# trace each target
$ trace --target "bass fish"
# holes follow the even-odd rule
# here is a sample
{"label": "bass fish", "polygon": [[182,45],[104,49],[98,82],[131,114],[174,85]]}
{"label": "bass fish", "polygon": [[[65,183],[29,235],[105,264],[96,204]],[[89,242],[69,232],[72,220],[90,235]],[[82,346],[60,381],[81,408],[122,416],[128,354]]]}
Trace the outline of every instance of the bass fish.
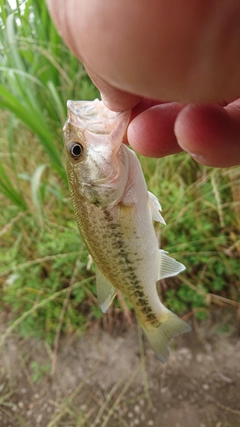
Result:
{"label": "bass fish", "polygon": [[96,266],[96,278],[97,296],[102,312],[106,313],[118,290],[125,294],[134,308],[137,318],[157,357],[163,362],[167,360],[169,353],[169,342],[173,337],[190,330],[189,326],[164,306],[158,296],[156,284],[158,280],[176,275],[185,269],[184,265],[169,257],[165,251],[160,249],[154,228],[153,220],[165,224],[158,199],[148,191],[142,170],[137,155],[122,142],[130,119],[130,110],[122,113],[111,112],[100,100],[90,101],[67,101],[68,117],[64,127],[64,134],[67,162],[67,171],[72,202],[79,229]]}

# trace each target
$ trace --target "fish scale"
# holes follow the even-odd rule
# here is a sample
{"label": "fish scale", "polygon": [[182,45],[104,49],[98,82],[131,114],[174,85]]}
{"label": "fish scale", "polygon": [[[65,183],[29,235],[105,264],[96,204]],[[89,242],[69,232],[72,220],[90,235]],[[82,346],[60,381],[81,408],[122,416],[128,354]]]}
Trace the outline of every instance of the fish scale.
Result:
{"label": "fish scale", "polygon": [[[101,265],[102,272],[109,281],[113,282],[117,276],[119,278],[118,283],[118,289],[131,299],[131,296],[134,295],[135,305],[135,310],[143,321],[148,321],[155,324],[160,324],[148,304],[148,299],[144,292],[144,289],[136,272],[138,263],[143,262],[139,254],[135,251],[134,247],[127,247],[127,241],[124,235],[127,232],[121,231],[119,222],[114,221],[113,215],[113,211],[103,210],[95,206],[91,206],[79,198],[73,191],[72,196],[73,204],[78,225],[92,258],[96,261],[96,265]],[[131,233],[137,241],[136,230],[131,228]],[[69,171],[69,181],[73,183],[73,176]],[[99,242],[103,242],[103,248],[99,251]],[[129,228],[127,222],[124,228]],[[77,188],[77,186],[72,186],[72,188]],[[97,212],[94,214],[94,209]],[[129,210],[130,208],[124,208]]]}
{"label": "fish scale", "polygon": [[[162,362],[166,362],[169,352],[169,342],[174,336],[188,331],[190,327],[164,306],[158,296],[156,283],[159,279],[174,276],[185,269],[183,265],[167,255],[167,253],[158,247],[158,242],[153,225],[153,220],[165,223],[160,213],[161,207],[156,197],[148,191],[140,164],[134,152],[124,145],[122,141],[131,112],[115,113],[108,110],[101,101],[94,101],[68,101],[68,119],[64,128],[67,168],[71,198],[80,232],[96,265],[96,275],[97,295],[102,312],[106,312],[118,290],[122,291],[131,302],[139,322],[157,356]],[[102,133],[103,128],[107,131]]]}

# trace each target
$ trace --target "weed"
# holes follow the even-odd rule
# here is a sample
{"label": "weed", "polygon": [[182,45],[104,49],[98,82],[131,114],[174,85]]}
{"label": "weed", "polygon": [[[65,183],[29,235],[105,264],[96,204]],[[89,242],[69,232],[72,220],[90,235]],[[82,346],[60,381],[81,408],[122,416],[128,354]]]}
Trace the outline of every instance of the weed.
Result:
{"label": "weed", "polygon": [[[63,44],[52,23],[45,4],[36,0],[17,1],[14,9],[7,0],[0,0],[0,53],[1,57],[0,92],[1,149],[0,156],[0,205],[1,209],[0,226],[0,281],[0,309],[11,312],[16,326],[24,337],[33,334],[37,337],[43,337],[52,344],[60,331],[69,333],[86,327],[93,319],[97,320],[102,316],[96,301],[93,271],[87,269],[88,261],[86,248],[79,235],[70,202],[62,156],[62,126],[65,120],[67,99],[92,99],[99,94],[90,81],[82,65]],[[163,281],[160,290],[162,299],[170,309],[180,314],[189,311],[200,318],[207,316],[211,307],[210,302],[239,306],[240,298],[239,265],[240,243],[239,237],[240,181],[240,167],[223,170],[215,170],[197,165],[186,153],[160,159],[140,158],[149,188],[160,200],[167,226],[155,229],[160,236],[161,246],[188,267],[179,277]],[[68,291],[77,261],[78,268],[73,287]]]}
{"label": "weed", "polygon": [[[91,83],[81,64],[64,45],[55,28],[49,16],[46,4],[35,0],[27,0],[23,2],[18,2],[14,10],[8,0],[0,0],[0,25],[1,31],[0,42],[1,70],[0,79],[0,108],[7,109],[26,125],[38,138],[48,156],[51,165],[66,182],[66,176],[59,151],[61,144],[61,128],[66,116],[66,99],[70,98],[77,99],[96,97],[98,92]],[[13,196],[12,187],[8,181],[2,179],[4,167],[0,171],[0,184],[2,188],[6,187],[5,193]],[[10,116],[9,126],[12,133],[12,125]]]}
{"label": "weed", "polygon": [[196,317],[203,318],[207,315],[208,301],[208,293],[212,292],[217,295],[228,296],[231,288],[235,289],[234,293],[236,301],[240,301],[239,286],[239,226],[235,210],[240,204],[240,198],[233,197],[232,188],[233,182],[235,190],[240,184],[240,167],[224,170],[216,170],[198,165],[185,154],[180,155],[158,160],[141,159],[150,188],[158,197],[163,207],[163,215],[167,224],[161,231],[161,246],[168,250],[170,254],[186,265],[186,271],[179,277],[165,281],[161,293],[170,309],[179,313],[183,313],[190,309],[202,308],[202,311],[195,311]]}
{"label": "weed", "polygon": [[48,374],[50,371],[51,366],[49,363],[41,365],[37,362],[36,361],[32,361],[30,367],[31,365],[32,374],[31,378],[32,378],[33,383],[38,383],[44,375]]}

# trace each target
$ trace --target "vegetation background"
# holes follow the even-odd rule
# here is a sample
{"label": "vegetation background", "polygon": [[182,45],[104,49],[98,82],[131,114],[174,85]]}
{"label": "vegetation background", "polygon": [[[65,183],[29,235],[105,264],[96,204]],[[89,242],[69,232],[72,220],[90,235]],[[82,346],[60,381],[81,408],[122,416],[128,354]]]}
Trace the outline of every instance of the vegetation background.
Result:
{"label": "vegetation background", "polygon": [[[66,99],[93,99],[100,96],[86,74],[84,68],[65,46],[57,33],[49,16],[45,3],[39,0],[0,0],[0,211],[0,309],[8,327],[0,339],[0,346],[13,331],[25,338],[32,336],[42,338],[50,345],[57,349],[60,334],[80,334],[97,322],[105,326],[114,319],[116,329],[124,324],[123,320],[132,317],[131,308],[122,298],[116,300],[109,314],[103,318],[97,304],[94,277],[94,266],[89,266],[88,253],[79,235],[70,200],[65,168],[62,138],[62,129],[66,116]],[[240,317],[240,277],[239,273],[240,241],[240,167],[225,169],[213,169],[196,164],[186,153],[160,159],[140,158],[149,189],[159,198],[167,225],[155,231],[161,232],[161,246],[177,259],[186,265],[187,270],[178,277],[163,281],[159,290],[162,300],[170,309],[189,320],[202,320],[210,316],[215,306],[228,306]],[[232,328],[228,323],[225,328]]]}
{"label": "vegetation background", "polygon": [[[86,249],[80,238],[70,201],[63,156],[62,128],[66,118],[66,99],[93,99],[99,95],[86,74],[82,65],[64,45],[54,27],[44,3],[34,0],[11,2],[0,0],[1,11],[0,68],[0,114],[1,126],[0,171],[1,235],[0,308],[18,319],[18,330],[26,337],[30,334],[42,336],[50,342],[54,339],[66,296],[68,296],[61,322],[61,331],[69,333],[85,326],[101,316],[96,302],[93,272],[87,268],[88,261]],[[197,165],[187,154],[181,154],[162,159],[140,158],[149,188],[161,200],[167,225],[161,229],[161,245],[187,267],[186,272],[178,277],[164,282],[161,287],[162,298],[169,308],[181,315],[187,313],[204,319],[211,310],[211,304],[228,304],[238,308],[240,293],[239,261],[240,253],[240,168],[213,169]]]}

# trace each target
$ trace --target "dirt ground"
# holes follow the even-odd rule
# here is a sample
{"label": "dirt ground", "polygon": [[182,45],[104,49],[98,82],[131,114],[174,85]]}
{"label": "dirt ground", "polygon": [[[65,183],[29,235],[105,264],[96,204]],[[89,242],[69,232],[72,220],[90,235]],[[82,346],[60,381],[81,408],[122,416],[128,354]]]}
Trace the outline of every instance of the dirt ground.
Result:
{"label": "dirt ground", "polygon": [[130,326],[127,332],[110,334],[97,326],[81,337],[66,337],[61,339],[58,351],[54,376],[44,373],[44,369],[50,370],[52,354],[51,349],[45,343],[32,340],[25,341],[16,336],[11,336],[1,349],[0,364],[0,427],[6,427],[83,427],[87,426],[96,427],[130,427],[134,426],[145,427],[151,426],[162,427],[240,427],[240,334],[236,319],[231,313],[224,316],[224,321],[216,322],[211,319],[199,325],[195,324],[191,332],[175,339],[169,361],[164,365],[157,360],[147,342],[143,339],[136,325]]}

